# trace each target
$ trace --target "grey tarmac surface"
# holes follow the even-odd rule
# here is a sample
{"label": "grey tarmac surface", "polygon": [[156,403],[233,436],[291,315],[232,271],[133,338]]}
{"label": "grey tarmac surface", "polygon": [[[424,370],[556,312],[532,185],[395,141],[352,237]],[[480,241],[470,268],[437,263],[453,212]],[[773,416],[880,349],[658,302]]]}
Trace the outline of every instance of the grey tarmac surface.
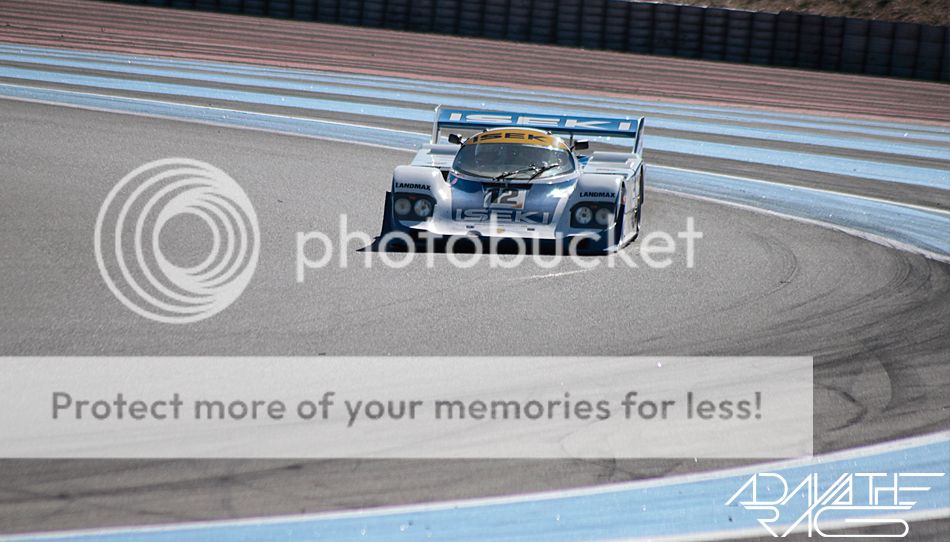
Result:
{"label": "grey tarmac surface", "polygon": [[[643,233],[681,231],[690,216],[704,236],[697,244],[695,268],[687,269],[681,246],[668,269],[650,269],[640,258],[641,240],[625,249],[639,266],[581,270],[568,262],[548,271],[528,262],[514,269],[491,268],[487,259],[470,269],[456,269],[437,253],[431,269],[420,255],[404,270],[382,267],[379,254],[369,254],[374,266],[362,267],[361,243],[353,241],[345,253],[351,265],[309,271],[303,284],[295,281],[295,234],[319,229],[335,237],[341,212],[347,214],[349,231],[377,233],[392,167],[408,160],[409,153],[275,134],[0,100],[0,255],[0,355],[317,355],[401,354],[805,355],[815,356],[815,451],[819,453],[950,428],[950,365],[946,362],[950,267],[824,228],[648,190]],[[206,461],[0,460],[0,533],[337,510],[572,487],[696,471],[743,463],[686,459],[642,461]],[[133,315],[109,293],[98,274],[92,248],[93,228],[102,199],[117,180],[146,161],[173,156],[196,158],[221,167],[241,183],[256,207],[262,231],[261,259],[251,285],[234,305],[214,318],[188,326],[164,326]],[[204,240],[195,238],[193,250],[199,254]]]}

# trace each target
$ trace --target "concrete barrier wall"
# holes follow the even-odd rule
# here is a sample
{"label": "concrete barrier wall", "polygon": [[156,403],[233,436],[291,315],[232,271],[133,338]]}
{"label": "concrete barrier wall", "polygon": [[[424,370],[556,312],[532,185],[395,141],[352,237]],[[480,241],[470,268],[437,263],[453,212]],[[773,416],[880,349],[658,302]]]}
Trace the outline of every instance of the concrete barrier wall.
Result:
{"label": "concrete barrier wall", "polygon": [[777,14],[626,0],[116,0],[123,2],[373,27],[428,32],[661,55],[943,81],[950,81],[950,31],[948,27],[781,12]]}

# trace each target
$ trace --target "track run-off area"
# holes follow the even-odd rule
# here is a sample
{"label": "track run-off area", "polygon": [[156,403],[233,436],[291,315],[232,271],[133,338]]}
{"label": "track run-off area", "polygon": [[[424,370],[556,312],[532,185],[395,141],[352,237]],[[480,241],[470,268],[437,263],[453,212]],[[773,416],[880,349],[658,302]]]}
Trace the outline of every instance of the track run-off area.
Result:
{"label": "track run-off area", "polygon": [[[764,535],[750,514],[722,505],[743,480],[764,468],[794,476],[866,471],[945,472],[950,452],[950,379],[946,322],[950,320],[950,102],[946,85],[692,61],[148,8],[73,1],[0,4],[0,163],[5,169],[0,191],[3,320],[1,355],[461,355],[814,355],[816,457],[756,466],[745,461],[661,460],[598,461],[218,460],[1,460],[0,534],[69,529],[62,537],[25,535],[15,540],[391,540],[526,540],[729,539]],[[643,233],[681,230],[690,216],[703,235],[692,270],[676,255],[671,268],[580,269],[566,262],[554,269],[449,266],[440,255],[433,269],[420,261],[402,269],[350,267],[315,270],[302,284],[294,280],[294,231],[339,229],[339,214],[347,214],[349,229],[377,233],[392,170],[427,140],[435,105],[565,115],[646,117],[646,201]],[[235,306],[207,322],[173,329],[139,319],[114,301],[97,274],[90,244],[97,210],[113,182],[147,161],[173,156],[201,159],[228,171],[246,189],[262,220],[262,256],[254,281]],[[912,532],[946,533],[950,487],[945,476],[909,516]]]}

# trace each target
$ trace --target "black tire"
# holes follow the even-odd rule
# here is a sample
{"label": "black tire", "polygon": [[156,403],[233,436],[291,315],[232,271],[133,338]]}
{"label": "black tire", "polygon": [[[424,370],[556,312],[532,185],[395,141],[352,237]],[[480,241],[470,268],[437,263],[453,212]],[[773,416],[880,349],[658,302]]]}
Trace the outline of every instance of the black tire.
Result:
{"label": "black tire", "polygon": [[557,17],[555,23],[555,33],[554,40],[558,45],[575,46],[580,45],[580,22],[582,11],[581,0],[558,0],[557,5]]}
{"label": "black tire", "polygon": [[751,36],[752,34],[752,13],[741,11],[730,11],[727,22],[725,41],[725,54],[724,59],[733,62],[740,62],[744,63],[748,60]]}
{"label": "black tire", "polygon": [[338,10],[339,6],[338,4],[339,0],[331,0],[327,1],[325,0],[318,3],[316,12],[317,20],[323,22],[338,22]]}
{"label": "black tire", "polygon": [[454,34],[457,32],[459,23],[459,0],[442,0],[435,4],[435,13],[433,21],[433,30],[438,33],[447,34]]}
{"label": "black tire", "polygon": [[578,15],[580,19],[580,45],[585,48],[592,49],[603,49],[605,36],[604,31],[606,4],[605,0],[586,0],[582,6],[581,13]]}
{"label": "black tire", "polygon": [[758,12],[753,14],[751,28],[749,62],[754,64],[767,65],[772,62],[773,50],[775,43],[776,14],[770,13],[760,13]]}
{"label": "black tire", "polygon": [[534,43],[553,43],[555,39],[555,24],[557,16],[557,6],[556,2],[534,2],[531,7],[530,20],[530,25],[528,30],[529,40]]}
{"label": "black tire", "polygon": [[945,31],[943,27],[939,27],[927,25],[921,25],[920,30],[919,42],[917,50],[915,69],[915,78],[938,80],[941,76],[941,69],[946,73],[946,69],[942,65],[946,63],[942,58],[945,41]]}
{"label": "black tire", "polygon": [[[359,0],[342,0],[340,6],[340,22],[347,25],[352,25],[356,26],[361,24],[363,2]],[[274,0],[271,0],[271,5],[273,5]]]}
{"label": "black tire", "polygon": [[639,180],[638,181],[638,201],[635,213],[634,223],[636,230],[634,234],[631,238],[630,243],[636,240],[639,236],[641,225],[642,212],[644,200],[644,178],[645,176],[644,169],[641,165]]}
{"label": "black tire", "polygon": [[798,43],[797,66],[802,68],[815,69],[819,68],[821,64],[822,50],[822,45],[823,17],[815,15],[802,15],[800,21],[800,35]]}
{"label": "black tire", "polygon": [[315,4],[314,0],[292,0],[293,14],[293,18],[297,20],[314,20],[316,15],[315,8]]}
{"label": "black tire", "polygon": [[623,225],[624,221],[625,204],[621,198],[621,201],[617,208],[614,229],[614,238],[612,244],[617,246],[616,251],[622,250],[623,246],[621,243],[623,239],[624,231]]}
{"label": "black tire", "polygon": [[638,53],[652,53],[654,25],[654,3],[630,3],[629,28],[628,33],[627,50]]}
{"label": "black tire", "polygon": [[409,30],[414,31],[429,32],[433,30],[433,19],[435,11],[435,0],[415,0],[410,3],[409,16],[407,26]]}
{"label": "black tire", "polygon": [[824,17],[822,28],[820,62],[820,68],[824,70],[838,71],[841,59],[841,49],[843,41],[844,29],[844,17]]}
{"label": "black tire", "polygon": [[459,10],[458,27],[458,34],[463,36],[478,37],[483,35],[484,0],[469,0],[461,2]]}
{"label": "black tire", "polygon": [[289,18],[291,14],[291,0],[270,0],[267,4],[267,12],[268,16],[278,18]]}
{"label": "black tire", "polygon": [[652,50],[653,54],[672,56],[676,54],[677,24],[680,7],[676,5],[666,4],[657,4],[654,13],[654,22]]}
{"label": "black tire", "polygon": [[[638,238],[640,230],[640,219],[642,207],[642,189],[638,195],[638,199],[632,225],[634,229],[633,234],[628,241],[621,244],[625,233],[623,225],[624,217],[626,210],[626,199],[625,195],[626,191],[625,186],[621,190],[621,197],[616,214],[618,222],[615,225],[615,234],[614,243],[617,247],[617,251],[621,250]],[[642,184],[642,175],[640,181]]]}
{"label": "black tire", "polygon": [[869,26],[870,21],[861,19],[846,19],[842,44],[842,53],[840,66],[842,71],[850,73],[864,73],[865,61],[867,53],[867,49]]}
{"label": "black tire", "polygon": [[676,37],[676,56],[691,58],[697,58],[701,55],[702,47],[703,14],[705,8],[690,6],[684,6],[679,9],[679,14]]}
{"label": "black tire", "polygon": [[644,180],[645,174],[643,166],[641,166],[639,178],[638,183],[638,206],[642,207],[644,200]]}
{"label": "black tire", "polygon": [[383,26],[386,28],[402,30],[406,28],[408,22],[410,6],[408,0],[388,0],[385,4]]}
{"label": "black tire", "polygon": [[[242,13],[242,4],[240,0],[220,0],[218,11],[226,13]],[[149,1],[145,4],[152,5],[165,5],[164,1]]]}
{"label": "black tire", "polygon": [[365,1],[360,3],[361,10],[360,14],[362,26],[370,27],[382,27],[385,19],[385,10],[386,6],[384,1],[378,0]]}
{"label": "black tire", "polygon": [[509,10],[507,14],[508,23],[505,38],[514,41],[529,41],[532,21],[531,14],[531,2],[528,0],[512,0],[509,5]]}
{"label": "black tire", "polygon": [[628,3],[611,1],[605,5],[605,17],[604,48],[611,50],[626,50],[629,30],[629,20]]}
{"label": "black tire", "polygon": [[705,59],[720,60],[724,57],[725,51],[725,38],[727,23],[728,11],[720,8],[706,8],[704,12],[702,38],[702,46],[701,57]]}
{"label": "black tire", "polygon": [[895,24],[887,21],[873,21],[869,28],[868,45],[865,72],[877,75],[890,75],[890,64],[894,43],[893,36],[895,29]]}
{"label": "black tire", "polygon": [[508,13],[508,3],[504,0],[486,0],[483,16],[483,30],[482,35],[487,38],[494,39],[505,39],[509,22]]}
{"label": "black tire", "polygon": [[392,193],[387,190],[385,198],[383,219],[379,236],[381,238],[392,231],[393,216],[392,203]]}
{"label": "black tire", "polygon": [[774,45],[773,49],[772,64],[783,66],[796,66],[798,60],[797,56],[799,45],[801,22],[801,16],[796,13],[784,11],[777,15],[776,20]]}
{"label": "black tire", "polygon": [[632,243],[638,239],[640,231],[640,227],[642,212],[642,208],[638,208],[635,212],[634,219],[634,223],[635,231],[628,242],[626,246]]}
{"label": "black tire", "polygon": [[243,0],[243,13],[245,14],[259,16],[266,14],[266,4],[264,0]]}
{"label": "black tire", "polygon": [[629,240],[621,245],[618,244],[617,251],[621,250],[625,248],[631,244],[638,239],[640,231],[640,227],[642,212],[642,205],[638,205],[637,209],[634,212],[634,216],[632,226],[634,229],[633,233],[630,237]]}

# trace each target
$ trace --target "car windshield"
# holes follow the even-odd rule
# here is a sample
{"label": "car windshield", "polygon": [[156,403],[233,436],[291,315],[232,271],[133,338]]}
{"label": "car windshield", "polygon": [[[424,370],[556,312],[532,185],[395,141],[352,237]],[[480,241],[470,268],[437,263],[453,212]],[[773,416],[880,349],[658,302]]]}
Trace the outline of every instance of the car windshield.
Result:
{"label": "car windshield", "polygon": [[460,173],[480,177],[492,178],[521,179],[545,178],[574,171],[573,160],[569,152],[565,150],[536,145],[514,144],[493,144],[473,144],[465,145],[459,150],[452,167]]}

